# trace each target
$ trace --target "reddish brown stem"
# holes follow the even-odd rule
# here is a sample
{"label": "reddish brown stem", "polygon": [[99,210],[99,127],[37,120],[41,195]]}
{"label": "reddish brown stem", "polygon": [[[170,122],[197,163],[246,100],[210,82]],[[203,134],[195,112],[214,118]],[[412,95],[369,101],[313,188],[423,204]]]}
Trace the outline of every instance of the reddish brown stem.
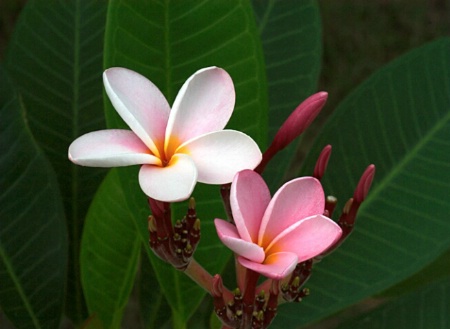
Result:
{"label": "reddish brown stem", "polygon": [[241,329],[251,329],[252,323],[252,319],[254,307],[256,286],[259,276],[259,274],[247,268],[245,289],[242,302],[243,304],[242,312],[243,312],[242,318],[242,322],[240,328]]}

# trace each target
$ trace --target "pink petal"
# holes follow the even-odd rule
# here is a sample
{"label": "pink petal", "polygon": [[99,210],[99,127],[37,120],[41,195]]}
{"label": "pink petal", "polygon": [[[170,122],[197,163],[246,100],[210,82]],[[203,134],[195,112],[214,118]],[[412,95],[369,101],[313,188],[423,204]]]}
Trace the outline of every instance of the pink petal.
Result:
{"label": "pink petal", "polygon": [[156,156],[160,157],[164,144],[165,132],[170,111],[170,107],[165,98],[158,88],[150,81],[136,72],[123,68],[110,68],[104,72],[103,79],[106,91],[115,109],[127,124],[135,133],[151,150]]}
{"label": "pink petal", "polygon": [[200,70],[193,74],[184,84],[180,90],[173,104],[168,124],[166,135],[166,153],[170,155],[176,147],[187,141],[200,135],[215,131],[222,130],[227,123],[232,113],[235,102],[235,93],[233,83],[227,72],[222,69],[215,67],[208,67]]}
{"label": "pink petal", "polygon": [[281,232],[301,219],[314,215],[321,214],[324,212],[325,200],[323,189],[319,181],[312,177],[302,177],[290,181],[283,185],[276,193],[272,199],[263,217],[258,238],[258,244],[265,247]]}
{"label": "pink petal", "polygon": [[298,259],[298,263],[314,257],[320,254],[326,250],[341,236],[342,232],[341,228],[332,220],[322,215],[316,215],[304,219],[291,226],[279,234],[266,249],[266,254],[269,255],[273,253],[286,252],[296,253]]}
{"label": "pink petal", "polygon": [[263,215],[271,199],[270,192],[266,184],[260,175],[251,170],[245,170],[236,174],[236,175],[231,186],[230,197],[230,202],[234,221],[241,237],[245,240],[251,242],[257,242],[259,229]]}
{"label": "pink petal", "polygon": [[255,168],[260,161],[262,156],[257,144],[247,135],[237,131],[231,130],[224,130],[206,134],[189,141],[180,147],[176,152],[190,155],[195,163],[199,174],[198,181],[209,184],[224,184],[232,181],[236,173],[242,170]]}
{"label": "pink petal", "polygon": [[279,280],[284,278],[293,272],[298,262],[296,254],[287,252],[281,252],[269,255],[262,264],[254,262],[242,257],[238,257],[238,260],[241,265],[245,267],[261,274],[269,278]]}
{"label": "pink petal", "polygon": [[76,139],[69,147],[68,156],[71,161],[79,165],[97,167],[112,167],[125,166],[139,164],[147,164],[160,165],[161,161],[158,158],[151,154],[148,148],[132,131],[113,129],[92,132],[84,135]]}
{"label": "pink petal", "polygon": [[154,199],[166,202],[175,202],[187,199],[191,194],[195,186],[197,179],[197,171],[194,163],[190,157],[186,155],[180,154],[174,156],[166,167],[162,167],[147,165],[143,165],[139,173],[139,181],[141,188],[145,194]]}
{"label": "pink petal", "polygon": [[246,258],[254,262],[262,262],[265,258],[265,254],[263,249],[259,246],[253,243],[244,240],[240,237],[235,225],[223,220],[219,219],[215,219],[214,221],[218,235],[221,241],[230,249],[237,254]]}

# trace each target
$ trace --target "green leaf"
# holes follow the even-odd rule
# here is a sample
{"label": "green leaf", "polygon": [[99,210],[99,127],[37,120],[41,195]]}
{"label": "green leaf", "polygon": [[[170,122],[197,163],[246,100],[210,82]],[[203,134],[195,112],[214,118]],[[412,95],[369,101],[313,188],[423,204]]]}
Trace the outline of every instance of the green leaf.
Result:
{"label": "green leaf", "polygon": [[124,310],[133,286],[138,266],[138,262],[142,243],[137,233],[134,221],[126,204],[124,193],[120,186],[117,169],[113,169],[104,180],[97,193],[88,212],[84,229],[81,245],[80,261],[81,271],[81,279],[88,308],[90,314],[96,314],[101,321],[104,327],[109,329],[120,328]]}
{"label": "green leaf", "polygon": [[[157,85],[171,103],[174,99],[178,90],[187,78],[197,70],[204,67],[215,65],[226,69],[232,77],[235,85],[237,98],[236,107],[228,128],[244,131],[255,139],[260,146],[264,146],[267,133],[267,116],[266,81],[261,48],[250,4],[244,1],[178,1],[162,4],[155,1],[140,2],[120,1],[110,1],[106,33],[105,67],[118,66],[126,67],[144,75]],[[219,242],[212,221],[216,217],[224,216],[218,187],[198,184],[193,194],[196,199],[199,216],[202,220],[202,240],[195,256],[212,273],[220,272],[230,254]],[[187,320],[199,304],[205,293],[190,280],[152,256],[152,261],[159,281],[174,311],[174,326],[183,328]],[[143,242],[148,240],[146,219],[149,213],[144,196],[137,183],[137,168],[119,171],[122,181],[130,201],[129,208],[133,210]],[[111,106],[107,106],[106,113],[109,127],[126,127]],[[181,203],[173,208],[173,217],[179,219],[186,213],[187,203]]]}
{"label": "green leaf", "polygon": [[105,171],[100,169],[84,168],[73,165],[67,158],[67,151],[70,143],[77,137],[84,133],[105,127],[102,100],[102,57],[103,37],[107,2],[103,1],[84,1],[79,0],[61,1],[49,1],[29,0],[26,5],[17,23],[16,28],[9,46],[6,60],[7,68],[18,87],[28,111],[29,125],[39,145],[45,152],[56,172],[58,181],[64,201],[69,231],[70,254],[67,308],[70,317],[79,324],[86,316],[78,275],[79,242],[82,229],[82,222],[96,189],[100,183]]}
{"label": "green leaf", "polygon": [[62,200],[58,190],[55,174],[50,164],[37,145],[27,125],[27,119],[23,104],[9,83],[3,70],[0,68],[0,147],[2,151],[0,158],[0,185],[2,189],[0,200],[0,303],[1,308],[17,328],[59,328],[64,298],[67,252],[67,235]]}
{"label": "green leaf", "polygon": [[139,302],[141,314],[144,326],[145,329],[159,329],[171,327],[167,325],[170,323],[171,311],[170,307],[158,283],[155,272],[146,254],[141,259],[141,266],[138,280],[139,294]]}
{"label": "green leaf", "polygon": [[336,111],[317,140],[302,173],[311,173],[316,159],[322,147],[329,143],[333,144],[333,154],[323,181],[326,193],[334,195],[340,199],[338,210],[352,193],[361,173],[368,164],[373,163],[378,167],[372,190],[360,209],[355,231],[341,247],[314,268],[312,277],[308,284],[312,293],[301,306],[291,305],[282,308],[276,324],[281,328],[281,323],[305,324],[322,318],[368,296],[378,293],[410,276],[432,261],[450,247],[450,203],[444,199],[450,194],[450,168],[448,155],[450,150],[450,38],[443,38],[419,48],[400,58],[376,73],[346,98]]}
{"label": "green leaf", "polygon": [[373,311],[358,318],[344,323],[337,328],[340,329],[350,328],[355,329],[361,328],[368,329],[396,329],[400,328],[417,329],[422,329],[426,328],[433,329],[445,329],[450,327],[450,314],[449,310],[450,300],[450,276],[446,279],[430,284],[413,293],[407,295],[401,298],[395,299]]}
{"label": "green leaf", "polygon": [[450,275],[450,249],[441,255],[430,264],[426,267],[412,276],[402,282],[383,292],[378,297],[388,297],[400,295],[415,290],[420,287],[426,284],[437,280]]}
{"label": "green leaf", "polygon": [[[269,88],[269,141],[271,141],[284,121],[299,104],[316,91],[320,71],[322,47],[321,26],[319,7],[316,0],[306,0],[293,4],[292,2],[271,0],[267,1],[252,0],[263,47]],[[266,181],[272,190],[276,190],[283,182],[286,177],[287,171],[295,157],[298,143],[294,142],[288,147],[276,155],[266,168],[264,175]]]}
{"label": "green leaf", "polygon": [[97,315],[95,314],[93,315],[92,315],[82,324],[80,328],[83,329],[104,329],[104,328],[101,321]]}

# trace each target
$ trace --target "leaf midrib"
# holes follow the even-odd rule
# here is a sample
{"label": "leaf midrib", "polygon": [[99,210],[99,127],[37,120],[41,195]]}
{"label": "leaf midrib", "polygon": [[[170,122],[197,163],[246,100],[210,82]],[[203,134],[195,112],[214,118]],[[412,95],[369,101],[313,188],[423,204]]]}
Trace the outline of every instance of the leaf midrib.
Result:
{"label": "leaf midrib", "polygon": [[[73,54],[74,58],[73,67],[73,90],[72,113],[73,117],[72,122],[72,139],[75,140],[79,135],[79,92],[80,88],[79,84],[80,74],[79,70],[80,62],[80,15],[81,0],[77,0],[75,3],[74,22],[74,49]],[[78,229],[78,218],[79,214],[78,209],[79,202],[77,193],[79,189],[78,183],[79,179],[79,170],[78,166],[71,166],[72,178],[72,193],[71,197],[72,205],[70,222],[73,241],[79,241],[80,233]],[[76,301],[75,305],[78,314],[82,314],[81,299],[82,301],[81,288],[78,280],[75,278],[75,297]],[[79,252],[77,246],[72,246],[71,250],[73,259],[73,266],[76,274],[80,272],[79,264],[78,260],[79,256]]]}
{"label": "leaf midrib", "polygon": [[[434,135],[440,131],[450,120],[450,111],[442,117],[437,119],[435,125],[429,129],[427,133],[421,138],[418,138],[418,141],[413,148],[410,149],[401,160],[397,162],[397,165],[393,167],[387,175],[383,177],[383,180],[371,190],[366,201],[361,206],[361,211],[369,204],[371,199],[376,199],[377,195],[387,188],[391,181],[393,181],[407,164],[409,164],[420,151],[424,147],[432,140]],[[449,87],[446,89],[450,91]],[[434,94],[432,97],[434,98]]]}
{"label": "leaf midrib", "polygon": [[10,260],[7,256],[2,245],[0,243],[0,256],[5,266],[7,271],[10,275],[11,280],[12,280],[20,298],[22,300],[26,310],[30,317],[33,323],[34,327],[38,329],[41,328],[37,317],[33,310],[29,300],[28,299],[26,294],[23,289],[19,279]]}

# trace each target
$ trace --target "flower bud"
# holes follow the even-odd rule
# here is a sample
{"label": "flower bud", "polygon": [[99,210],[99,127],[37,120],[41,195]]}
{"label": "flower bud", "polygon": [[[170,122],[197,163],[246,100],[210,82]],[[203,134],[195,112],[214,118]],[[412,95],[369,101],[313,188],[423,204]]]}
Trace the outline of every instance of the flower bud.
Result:
{"label": "flower bud", "polygon": [[311,96],[304,101],[293,111],[280,128],[274,138],[274,139],[268,149],[264,152],[262,161],[255,169],[256,172],[261,173],[263,172],[268,162],[272,159],[274,155],[287,146],[309,126],[319,113],[325,104],[329,93],[324,92],[320,92]]}
{"label": "flower bud", "polygon": [[355,201],[356,202],[360,204],[364,201],[368,193],[372,183],[375,173],[375,165],[371,164],[366,169],[362,175],[356,188],[353,197]]}
{"label": "flower bud", "polygon": [[278,150],[285,148],[289,144],[305,130],[309,126],[319,113],[325,104],[329,93],[323,92],[319,92],[309,97],[297,107],[283,124],[277,133],[274,139],[273,144],[277,146]]}

